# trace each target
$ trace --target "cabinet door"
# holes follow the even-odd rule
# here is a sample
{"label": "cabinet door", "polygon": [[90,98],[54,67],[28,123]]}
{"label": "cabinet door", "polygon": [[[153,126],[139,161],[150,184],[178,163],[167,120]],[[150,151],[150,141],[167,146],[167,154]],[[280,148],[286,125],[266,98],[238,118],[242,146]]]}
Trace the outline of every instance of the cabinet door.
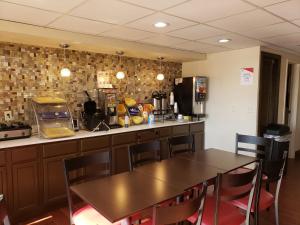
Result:
{"label": "cabinet door", "polygon": [[175,136],[182,136],[189,135],[190,132],[189,125],[176,125],[178,126],[174,126],[172,132],[174,137]]}
{"label": "cabinet door", "polygon": [[124,172],[129,171],[129,162],[128,151],[129,145],[122,145],[120,146],[116,146],[112,147],[113,161],[113,171],[115,174]]}
{"label": "cabinet door", "polygon": [[44,159],[43,163],[44,171],[44,203],[47,205],[53,205],[62,203],[66,201],[66,191],[65,180],[64,175],[63,160],[67,156],[61,156],[53,158],[45,159]]}
{"label": "cabinet door", "polygon": [[28,162],[24,163],[16,164],[12,166],[13,186],[14,204],[13,209],[14,207],[14,213],[16,217],[26,217],[26,214],[38,211],[40,207],[39,206],[39,195],[40,197],[39,182],[40,183],[38,170],[39,166],[38,162]]}
{"label": "cabinet door", "polygon": [[137,132],[137,138],[139,143],[152,141],[159,138],[159,131],[156,129],[151,129],[149,130],[141,131]]}
{"label": "cabinet door", "polygon": [[0,194],[4,194],[4,198],[7,198],[7,179],[6,168],[4,167],[0,167]]}
{"label": "cabinet door", "polygon": [[204,150],[204,132],[194,132],[196,133],[192,133],[194,134],[195,142],[195,150],[198,151]]}
{"label": "cabinet door", "polygon": [[169,157],[169,143],[167,138],[163,138],[161,139],[160,140],[161,154],[161,158],[164,159],[168,159]]}

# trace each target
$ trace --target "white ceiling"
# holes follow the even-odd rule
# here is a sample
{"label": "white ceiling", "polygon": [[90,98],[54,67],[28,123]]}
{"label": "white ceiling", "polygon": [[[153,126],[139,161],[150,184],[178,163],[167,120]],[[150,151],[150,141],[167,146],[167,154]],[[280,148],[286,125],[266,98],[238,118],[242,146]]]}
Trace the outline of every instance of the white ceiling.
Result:
{"label": "white ceiling", "polygon": [[[261,45],[279,47],[300,55],[300,0],[4,0],[0,0],[0,20],[17,22],[65,31],[91,35],[98,37],[105,37],[126,40],[143,44],[147,44],[200,53],[210,53]],[[166,28],[156,29],[153,24],[159,21],[163,21],[169,24]],[[232,41],[226,44],[218,44],[219,38],[228,38]]]}

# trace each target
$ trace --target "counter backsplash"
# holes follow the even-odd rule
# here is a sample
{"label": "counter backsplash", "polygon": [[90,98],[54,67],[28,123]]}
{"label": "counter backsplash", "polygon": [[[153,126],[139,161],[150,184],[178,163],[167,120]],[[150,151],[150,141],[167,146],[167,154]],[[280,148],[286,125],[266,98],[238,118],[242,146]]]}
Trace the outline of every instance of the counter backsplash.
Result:
{"label": "counter backsplash", "polygon": [[[93,91],[96,87],[97,83],[97,77],[102,76],[109,80],[118,90],[118,97],[131,96],[141,101],[146,102],[150,100],[152,91],[162,89],[168,92],[173,88],[173,78],[181,76],[181,71],[182,67],[181,63],[167,62],[162,62],[162,71],[165,75],[165,79],[162,83],[156,80],[156,76],[160,69],[159,61],[138,58],[122,57],[120,66],[118,56],[112,55],[71,50],[66,50],[66,61],[64,62],[63,49],[42,47],[0,42],[0,121],[4,121],[4,111],[8,110],[13,112],[14,120],[29,121],[29,98],[36,95],[47,92],[62,92],[69,104],[72,112],[74,112],[77,105],[83,103],[86,98],[83,92],[85,90]],[[72,75],[68,78],[62,78],[60,75],[60,69],[65,66],[71,69]],[[126,75],[125,79],[121,80],[116,79],[115,74],[121,66]]]}

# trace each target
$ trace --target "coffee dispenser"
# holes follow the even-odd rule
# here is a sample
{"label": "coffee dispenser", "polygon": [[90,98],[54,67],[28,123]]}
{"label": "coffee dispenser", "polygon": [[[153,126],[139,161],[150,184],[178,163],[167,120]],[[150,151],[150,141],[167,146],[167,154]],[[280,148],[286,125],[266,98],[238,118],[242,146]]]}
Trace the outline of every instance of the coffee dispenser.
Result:
{"label": "coffee dispenser", "polygon": [[179,113],[184,115],[198,117],[206,117],[205,106],[207,100],[207,96],[208,78],[203,76],[196,76],[194,77],[179,78],[175,79],[174,94],[175,102],[177,102],[178,106]]}

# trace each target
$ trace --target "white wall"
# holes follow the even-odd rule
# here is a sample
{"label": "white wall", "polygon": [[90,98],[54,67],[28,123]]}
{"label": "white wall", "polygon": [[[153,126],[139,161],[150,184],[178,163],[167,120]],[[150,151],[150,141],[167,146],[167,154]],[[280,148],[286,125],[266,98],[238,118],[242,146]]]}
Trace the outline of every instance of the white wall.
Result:
{"label": "white wall", "polygon": [[[209,77],[208,101],[206,111],[208,115],[206,122],[205,145],[206,148],[217,148],[230,151],[234,151],[235,147],[235,133],[237,132],[252,135],[256,135],[257,129],[258,99],[259,63],[260,63],[260,47],[254,47],[245,49],[224,52],[220,53],[208,54],[206,60],[201,61],[189,62],[183,63],[183,77],[198,75],[204,75]],[[244,86],[240,85],[240,69],[246,67],[254,67],[254,83],[250,86]]]}

